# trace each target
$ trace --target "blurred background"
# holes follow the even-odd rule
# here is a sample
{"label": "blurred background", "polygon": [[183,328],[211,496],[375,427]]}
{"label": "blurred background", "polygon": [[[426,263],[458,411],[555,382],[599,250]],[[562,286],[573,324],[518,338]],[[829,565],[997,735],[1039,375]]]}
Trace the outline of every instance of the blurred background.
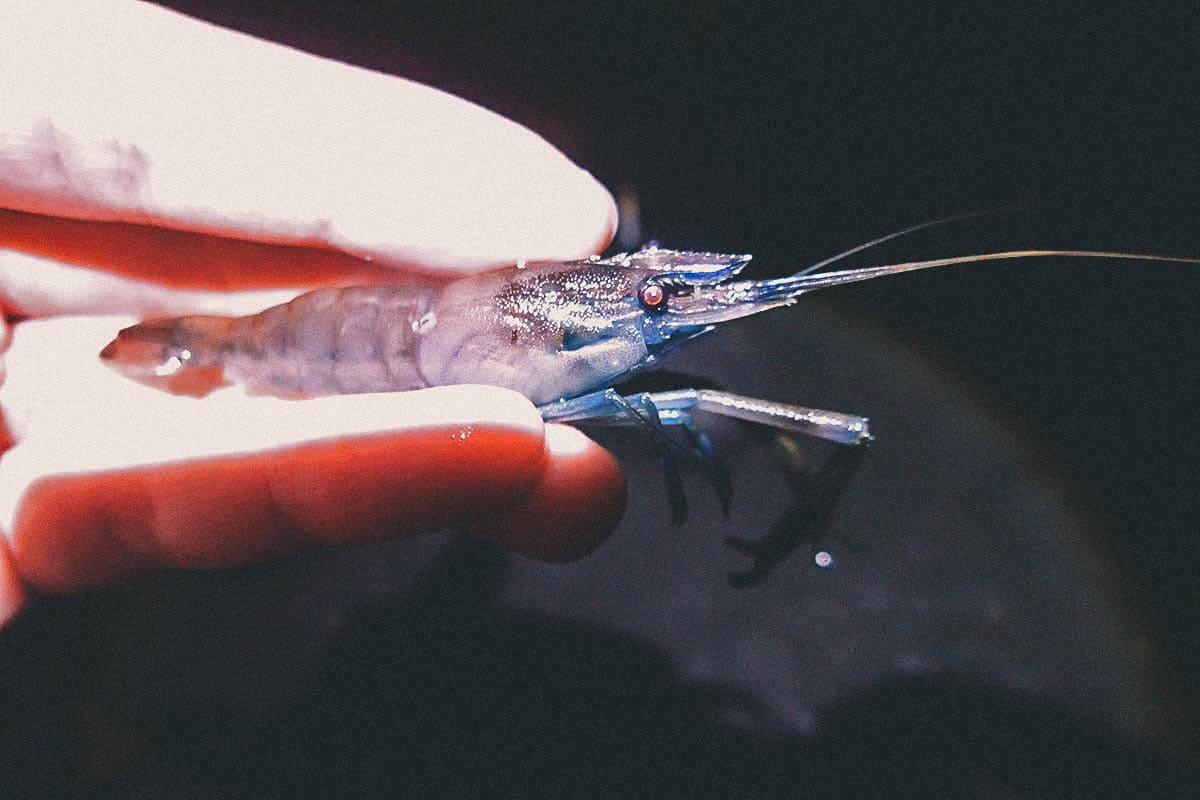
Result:
{"label": "blurred background", "polygon": [[[797,556],[757,588],[735,592],[722,579],[733,555],[719,543],[730,532],[757,539],[789,508],[765,509],[760,523],[713,523],[714,505],[697,502],[692,526],[649,544],[666,519],[652,459],[625,441],[635,490],[630,514],[612,550],[553,575],[472,545],[422,544],[425,568],[401,579],[377,564],[416,558],[393,549],[325,554],[255,572],[157,578],[120,591],[44,603],[3,645],[18,720],[57,706],[22,748],[64,771],[18,770],[30,786],[241,794],[287,776],[297,793],[335,787],[384,796],[399,786],[447,794],[545,781],[545,796],[793,794],[832,796],[1175,796],[1200,753],[1200,564],[1197,407],[1200,348],[1200,270],[1188,265],[1049,259],[936,270],[828,291],[677,366],[738,391],[872,415],[880,443],[848,486],[829,529],[807,531]],[[1190,4],[912,7],[884,4],[453,3],[421,10],[402,3],[178,1],[163,5],[297,48],[435,85],[529,126],[602,181],[621,202],[624,248],[654,239],[668,246],[755,254],[754,276],[781,275],[914,222],[980,209],[999,213],[933,228],[854,257],[846,267],[1009,249],[1057,247],[1200,256],[1200,18]],[[269,655],[245,657],[257,632],[236,611],[248,596],[274,606],[263,617],[308,621],[283,636],[303,649],[290,673]],[[331,614],[303,613],[305,576],[319,570],[372,586]],[[739,450],[740,432],[725,430],[735,473],[761,473],[771,445]],[[135,680],[132,652],[181,677]],[[269,673],[279,682],[268,703],[246,688]],[[152,599],[167,622],[128,625]],[[181,629],[212,646],[161,644]],[[1037,589],[1047,606],[1011,614]],[[922,593],[915,576],[944,581],[944,591]],[[830,570],[813,566],[820,547],[837,558]],[[459,697],[404,688],[425,681]],[[800,649],[793,632],[824,632]],[[279,585],[288,585],[289,612],[280,612]],[[885,627],[867,630],[849,608]],[[48,676],[35,692],[25,674]]]}

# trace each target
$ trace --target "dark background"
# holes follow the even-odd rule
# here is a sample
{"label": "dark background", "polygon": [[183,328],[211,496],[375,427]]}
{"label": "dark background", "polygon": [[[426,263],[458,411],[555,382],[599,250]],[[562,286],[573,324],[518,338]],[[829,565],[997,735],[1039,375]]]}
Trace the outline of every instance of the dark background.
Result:
{"label": "dark background", "polygon": [[[1037,7],[802,3],[793,8],[735,4],[559,3],[449,4],[422,11],[400,4],[184,1],[166,5],[305,50],[433,84],[517,120],[543,135],[617,194],[636,199],[641,227],[632,236],[694,249],[755,253],[757,274],[783,274],[891,230],[967,210],[1008,209],[1004,213],[925,231],[848,262],[856,265],[1029,247],[1062,247],[1200,256],[1200,17],[1189,4],[1148,3],[1129,10],[1094,4]],[[1198,664],[1200,659],[1198,496],[1195,486],[1200,446],[1195,420],[1200,352],[1200,269],[1194,266],[1053,259],[934,271],[830,291],[811,301],[878,326],[962,376],[990,411],[1023,433],[1029,450],[1079,512],[1120,575],[1121,599],[1146,632],[1168,711],[1153,746],[1186,758],[1200,753]],[[939,700],[909,686],[890,696],[925,708]],[[804,343],[789,343],[765,359],[794,359]],[[771,761],[762,748],[742,741],[743,756]],[[1011,699],[999,696],[977,701],[1005,708]],[[1027,739],[1036,743],[1038,726],[1028,722]]]}
{"label": "dark background", "polygon": [[[415,11],[409,4],[172,2],[177,9],[301,48],[438,86],[525,124],[548,139],[614,191],[637,194],[643,238],[695,249],[755,253],[759,268],[780,274],[911,223],[972,210],[1018,208],[1018,212],[919,234],[853,265],[1042,245],[1200,256],[1200,16],[1187,4],[1151,4],[1120,11],[1115,5],[910,7],[901,4],[523,3],[448,4]],[[997,410],[1023,426],[1088,509],[1104,520],[1096,527],[1161,646],[1186,681],[1200,660],[1200,490],[1200,439],[1194,419],[1200,397],[1200,270],[1192,266],[1063,261],[933,272],[841,290],[816,298],[880,323],[968,376]]]}

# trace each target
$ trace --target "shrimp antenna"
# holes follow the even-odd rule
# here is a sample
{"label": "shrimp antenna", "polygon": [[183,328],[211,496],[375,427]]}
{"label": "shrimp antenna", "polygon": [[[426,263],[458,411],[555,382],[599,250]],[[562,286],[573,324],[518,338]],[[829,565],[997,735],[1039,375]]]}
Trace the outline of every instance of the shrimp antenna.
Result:
{"label": "shrimp antenna", "polygon": [[852,255],[886,242],[918,231],[927,228],[958,221],[1001,213],[1001,210],[983,210],[963,213],[926,221],[882,236],[867,242],[858,245],[814,264],[796,273],[794,277],[806,275],[817,271],[824,267],[844,259]]}
{"label": "shrimp antenna", "polygon": [[889,275],[935,267],[998,260],[1041,257],[1076,257],[1200,264],[1200,258],[1191,257],[1139,254],[1119,252],[1072,250],[1017,250],[928,260],[809,275],[805,271],[789,277],[763,282],[756,299],[765,299],[769,297],[795,297],[802,293],[822,288],[861,281]]}

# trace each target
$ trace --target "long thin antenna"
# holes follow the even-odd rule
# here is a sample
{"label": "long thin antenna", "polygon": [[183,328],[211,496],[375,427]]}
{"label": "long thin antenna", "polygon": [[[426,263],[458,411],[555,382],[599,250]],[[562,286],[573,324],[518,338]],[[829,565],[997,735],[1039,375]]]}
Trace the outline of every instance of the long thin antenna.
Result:
{"label": "long thin antenna", "polygon": [[923,229],[952,222],[994,214],[1000,212],[992,210],[968,212],[923,222],[901,230],[893,232],[851,248],[814,264],[796,273],[794,277],[807,275],[852,255],[886,242]]}
{"label": "long thin antenna", "polygon": [[788,277],[756,283],[753,297],[757,301],[788,298],[816,289],[856,282],[899,273],[935,267],[988,261],[1037,257],[1078,257],[1200,264],[1200,258],[1101,251],[1067,250],[1018,250],[920,261],[809,275],[804,272]]}

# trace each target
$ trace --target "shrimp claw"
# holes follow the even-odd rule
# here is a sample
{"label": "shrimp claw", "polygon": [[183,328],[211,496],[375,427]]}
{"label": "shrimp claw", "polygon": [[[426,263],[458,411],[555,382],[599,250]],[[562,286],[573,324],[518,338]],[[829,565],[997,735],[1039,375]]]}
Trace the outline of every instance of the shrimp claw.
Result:
{"label": "shrimp claw", "polygon": [[665,436],[665,426],[680,426],[688,440],[690,454],[698,460],[713,484],[724,516],[728,515],[732,492],[728,471],[717,456],[709,438],[692,416],[694,411],[706,412],[825,439],[844,445],[857,445],[871,441],[867,418],[756,399],[713,389],[686,389],[622,396],[611,388],[579,397],[542,405],[538,408],[547,422],[594,424],[619,427],[642,426],[651,431],[666,480],[673,523],[679,524],[687,517],[687,506],[673,450],[679,444]]}
{"label": "shrimp claw", "polygon": [[[662,425],[694,426],[692,411],[706,412],[803,434],[846,445],[859,445],[871,440],[867,418],[858,416],[747,397],[723,391],[707,389],[681,389],[641,394],[639,403],[651,403],[656,409]],[[629,414],[625,407],[632,399],[618,395],[611,389],[543,405],[538,408],[547,421],[562,422],[589,422],[620,426],[640,423],[636,416]]]}

